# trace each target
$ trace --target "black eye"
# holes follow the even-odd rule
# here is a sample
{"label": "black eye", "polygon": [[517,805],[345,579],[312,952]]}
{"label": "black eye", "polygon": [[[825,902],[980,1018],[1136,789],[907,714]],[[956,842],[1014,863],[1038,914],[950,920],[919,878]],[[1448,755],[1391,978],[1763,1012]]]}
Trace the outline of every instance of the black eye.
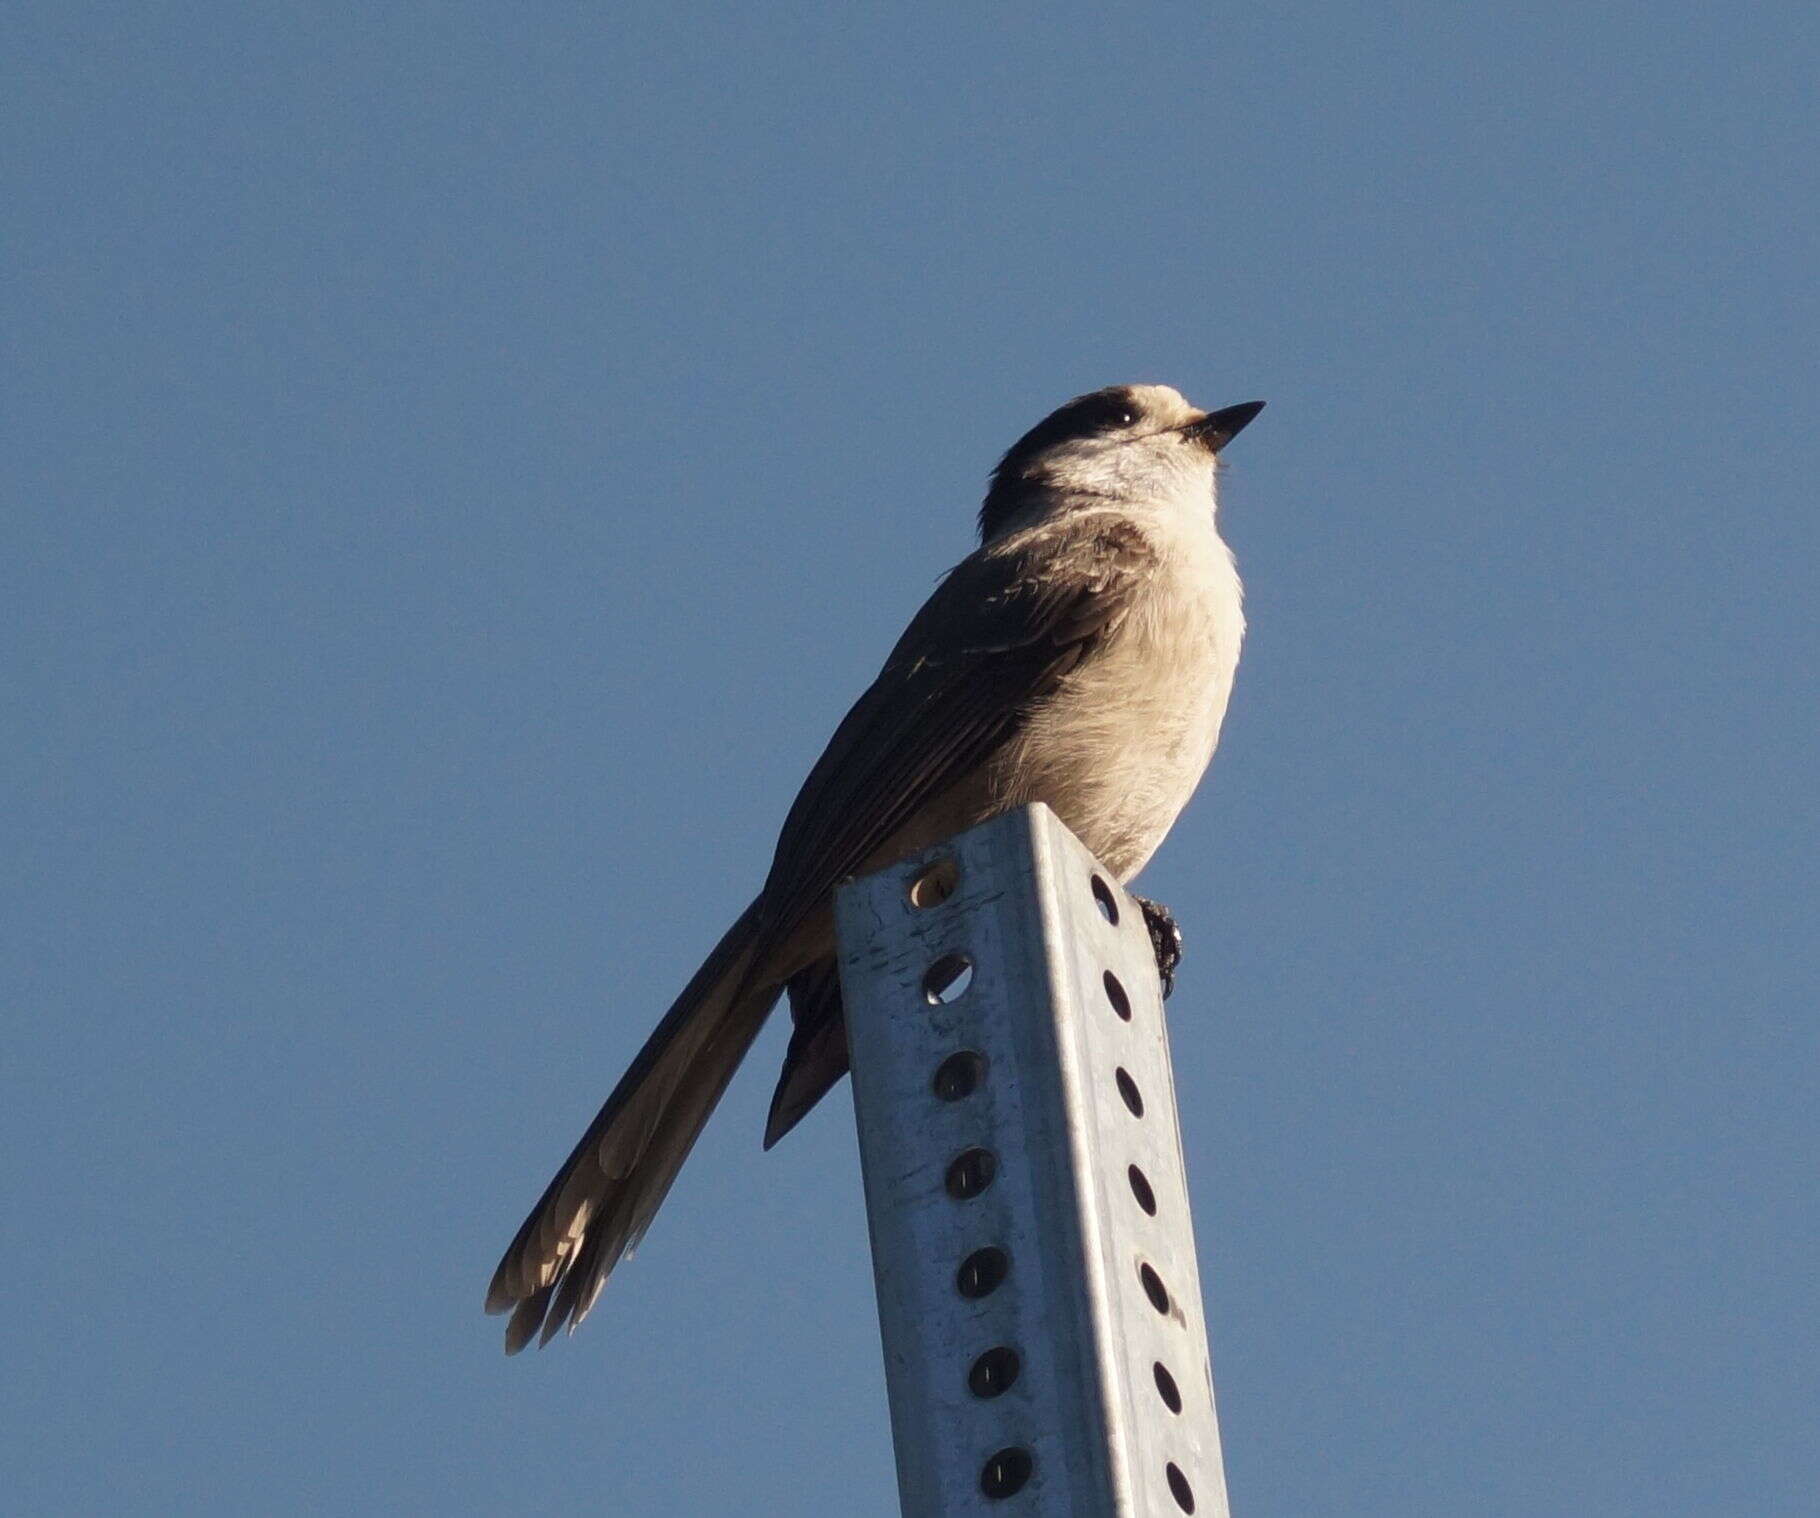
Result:
{"label": "black eye", "polygon": [[1121,409],[1116,414],[1115,420],[1117,425],[1124,427],[1132,426],[1137,420],[1136,413],[1129,409]]}

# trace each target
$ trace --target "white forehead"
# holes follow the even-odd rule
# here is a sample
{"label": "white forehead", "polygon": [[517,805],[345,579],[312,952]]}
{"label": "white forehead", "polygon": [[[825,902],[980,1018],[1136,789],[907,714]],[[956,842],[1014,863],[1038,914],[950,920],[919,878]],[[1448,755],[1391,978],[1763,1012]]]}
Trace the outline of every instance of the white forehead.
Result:
{"label": "white forehead", "polygon": [[1197,418],[1201,413],[1194,407],[1173,387],[1156,384],[1141,384],[1128,387],[1132,399],[1146,416],[1166,426],[1179,426]]}

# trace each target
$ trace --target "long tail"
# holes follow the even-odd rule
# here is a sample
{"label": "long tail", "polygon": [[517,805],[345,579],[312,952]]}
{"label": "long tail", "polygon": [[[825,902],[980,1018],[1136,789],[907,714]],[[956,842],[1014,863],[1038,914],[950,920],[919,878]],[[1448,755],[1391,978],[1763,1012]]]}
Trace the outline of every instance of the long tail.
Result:
{"label": "long tail", "polygon": [[591,1308],[612,1269],[642,1236],[774,1002],[781,987],[751,983],[758,913],[756,901],[730,928],[659,1024],[516,1235],[494,1274],[485,1302],[488,1313],[512,1312],[506,1331],[506,1351],[515,1354],[540,1332],[545,1343],[566,1324],[572,1332]]}

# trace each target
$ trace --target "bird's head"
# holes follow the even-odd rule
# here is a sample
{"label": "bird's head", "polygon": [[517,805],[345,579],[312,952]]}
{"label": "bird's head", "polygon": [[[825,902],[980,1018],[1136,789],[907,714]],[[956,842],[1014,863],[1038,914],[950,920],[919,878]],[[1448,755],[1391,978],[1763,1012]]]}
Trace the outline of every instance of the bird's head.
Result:
{"label": "bird's head", "polygon": [[1076,501],[1134,505],[1166,502],[1186,496],[1209,498],[1219,451],[1263,409],[1263,402],[1249,402],[1208,413],[1195,408],[1175,389],[1161,385],[1112,386],[1077,397],[1051,413],[1014,444],[995,469],[979,518],[981,541],[993,539],[1032,510]]}

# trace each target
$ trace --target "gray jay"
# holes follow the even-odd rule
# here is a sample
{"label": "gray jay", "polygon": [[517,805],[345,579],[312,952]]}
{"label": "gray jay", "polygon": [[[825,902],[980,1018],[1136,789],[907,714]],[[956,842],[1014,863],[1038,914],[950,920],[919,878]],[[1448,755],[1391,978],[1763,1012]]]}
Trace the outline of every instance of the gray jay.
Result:
{"label": "gray jay", "polygon": [[[488,1312],[509,1313],[507,1352],[581,1323],[615,1265],[641,1237],[778,996],[788,993],[794,1027],[764,1136],[768,1149],[806,1114],[847,1070],[831,903],[837,882],[893,863],[1005,810],[1042,800],[1122,882],[1135,877],[1165,836],[1211,760],[1228,701],[1244,630],[1240,578],[1214,518],[1217,453],[1263,409],[1257,401],[1204,414],[1166,385],[1105,388],[1066,403],[1018,440],[995,469],[979,517],[980,546],[945,576],[831,739],[787,814],[765,884],[681,992],[507,1248],[486,1295]],[[1153,903],[1143,903],[1166,983],[1180,952],[1171,918]]]}

